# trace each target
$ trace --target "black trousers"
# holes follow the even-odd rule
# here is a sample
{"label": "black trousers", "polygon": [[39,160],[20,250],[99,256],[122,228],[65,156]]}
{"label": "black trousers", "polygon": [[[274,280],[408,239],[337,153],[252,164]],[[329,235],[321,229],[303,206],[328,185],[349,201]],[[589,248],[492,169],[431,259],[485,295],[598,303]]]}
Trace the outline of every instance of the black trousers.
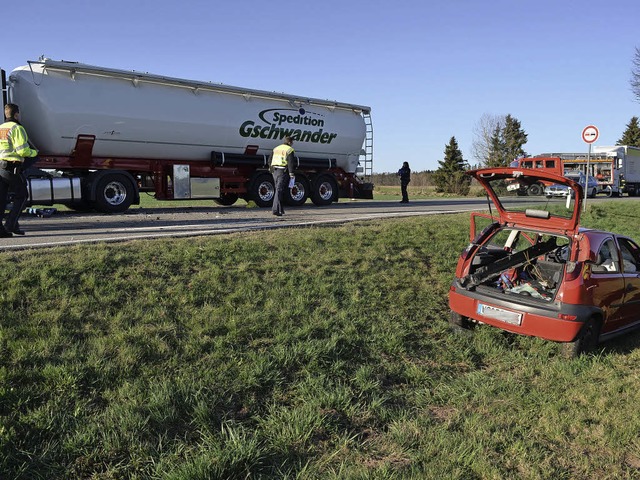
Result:
{"label": "black trousers", "polygon": [[288,171],[284,169],[275,168],[272,175],[273,175],[275,187],[275,192],[272,209],[272,214],[284,214],[283,201],[284,193],[286,188],[288,188],[289,176]]}
{"label": "black trousers", "polygon": [[5,215],[5,211],[8,201],[8,197],[9,191],[14,192],[13,203],[12,207],[6,218],[5,227],[7,231],[12,231],[17,228],[19,218],[26,203],[28,195],[25,178],[19,173],[8,170],[2,170],[0,173],[0,224]]}
{"label": "black trousers", "polygon": [[408,202],[408,194],[407,190],[408,182],[401,182],[401,186],[402,200],[404,202]]}

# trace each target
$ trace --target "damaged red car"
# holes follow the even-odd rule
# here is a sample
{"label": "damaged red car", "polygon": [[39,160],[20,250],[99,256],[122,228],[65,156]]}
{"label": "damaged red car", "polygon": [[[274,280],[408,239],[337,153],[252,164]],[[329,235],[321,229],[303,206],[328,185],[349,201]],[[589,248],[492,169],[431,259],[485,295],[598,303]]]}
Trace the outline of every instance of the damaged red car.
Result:
{"label": "damaged red car", "polygon": [[[468,171],[486,190],[489,203],[489,213],[472,213],[470,235],[471,241],[459,258],[455,276],[449,292],[450,322],[458,328],[471,328],[477,324],[487,324],[511,332],[565,343],[564,349],[571,357],[594,348],[598,343],[640,326],[640,247],[632,238],[605,231],[581,228],[579,222],[584,192],[578,183],[558,175],[511,168],[492,168]],[[565,185],[574,193],[561,200],[517,196],[518,186],[540,182]]]}

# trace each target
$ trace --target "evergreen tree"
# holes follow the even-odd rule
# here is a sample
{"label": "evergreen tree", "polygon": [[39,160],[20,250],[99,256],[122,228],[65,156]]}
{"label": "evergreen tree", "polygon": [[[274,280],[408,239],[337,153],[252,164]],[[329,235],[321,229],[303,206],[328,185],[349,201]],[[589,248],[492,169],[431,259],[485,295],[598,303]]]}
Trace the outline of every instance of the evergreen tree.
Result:
{"label": "evergreen tree", "polygon": [[468,195],[472,178],[465,174],[465,170],[467,170],[468,165],[464,160],[455,137],[451,137],[449,144],[445,148],[444,155],[444,160],[438,162],[440,166],[433,174],[433,178],[437,192],[450,193],[460,195]]}
{"label": "evergreen tree", "polygon": [[492,136],[489,143],[488,154],[488,159],[486,163],[486,167],[498,167],[506,165],[505,161],[504,154],[505,147],[502,134],[502,128],[499,124],[495,128]]}
{"label": "evergreen tree", "polygon": [[640,126],[638,117],[634,116],[627,125],[622,137],[617,143],[617,145],[624,145],[631,146],[640,147]]}
{"label": "evergreen tree", "polygon": [[488,158],[486,162],[486,167],[501,167],[508,166],[514,159],[523,156],[527,156],[523,146],[527,141],[528,136],[522,128],[520,122],[509,114],[504,118],[504,124],[498,124],[495,128],[488,147]]}
{"label": "evergreen tree", "polygon": [[521,123],[509,114],[505,117],[505,124],[502,132],[504,145],[505,166],[507,166],[515,159],[522,156],[526,156],[526,153],[522,146],[526,144],[528,136],[521,127]]}

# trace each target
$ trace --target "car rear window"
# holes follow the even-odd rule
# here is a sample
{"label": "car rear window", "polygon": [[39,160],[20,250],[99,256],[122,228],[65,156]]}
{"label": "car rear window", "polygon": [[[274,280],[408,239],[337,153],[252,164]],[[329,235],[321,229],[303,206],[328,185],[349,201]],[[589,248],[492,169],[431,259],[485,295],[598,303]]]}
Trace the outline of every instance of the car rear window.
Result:
{"label": "car rear window", "polygon": [[502,175],[496,175],[492,178],[483,178],[488,181],[489,186],[493,191],[506,211],[511,211],[524,212],[528,209],[534,209],[537,211],[547,212],[552,216],[567,218],[572,218],[575,204],[573,196],[556,198],[554,197],[549,198],[543,194],[546,187],[554,184],[551,182],[541,181],[538,177],[525,175],[512,176]]}

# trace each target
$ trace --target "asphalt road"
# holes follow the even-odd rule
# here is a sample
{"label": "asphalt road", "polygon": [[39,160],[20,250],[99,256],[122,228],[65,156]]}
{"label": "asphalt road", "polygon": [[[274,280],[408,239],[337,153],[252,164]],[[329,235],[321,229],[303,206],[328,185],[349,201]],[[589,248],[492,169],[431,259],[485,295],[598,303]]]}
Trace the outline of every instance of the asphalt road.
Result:
{"label": "asphalt road", "polygon": [[[49,247],[96,242],[112,242],[167,237],[183,237],[222,234],[233,232],[341,223],[386,218],[487,210],[486,199],[480,197],[469,199],[433,199],[412,201],[408,204],[387,201],[361,200],[352,201],[344,200],[326,207],[317,207],[310,203],[297,208],[289,207],[283,217],[274,217],[269,209],[241,206],[181,207],[179,203],[169,208],[132,208],[126,214],[110,215],[92,213],[58,212],[47,218],[26,214],[21,217],[20,224],[26,235],[0,240],[0,250],[12,250]],[[529,203],[535,200],[525,196],[521,201]],[[605,198],[588,201],[608,201]],[[541,196],[538,201],[546,201]]]}

